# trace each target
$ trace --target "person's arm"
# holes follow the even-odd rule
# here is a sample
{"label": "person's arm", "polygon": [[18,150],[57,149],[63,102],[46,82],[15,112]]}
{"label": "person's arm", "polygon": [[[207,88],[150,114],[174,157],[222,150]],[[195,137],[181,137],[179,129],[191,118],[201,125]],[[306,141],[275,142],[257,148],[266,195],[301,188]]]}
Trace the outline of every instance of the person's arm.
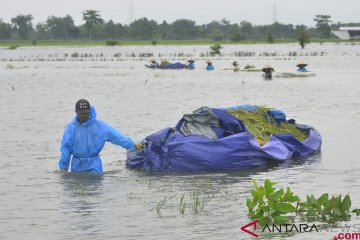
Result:
{"label": "person's arm", "polygon": [[106,126],[108,131],[107,132],[107,137],[106,141],[110,142],[116,145],[118,145],[128,150],[132,149],[136,146],[135,145],[134,141],[130,138],[126,136],[122,133],[116,129],[104,123]]}
{"label": "person's arm", "polygon": [[65,129],[61,143],[60,152],[61,150],[61,156],[59,160],[59,168],[61,172],[62,175],[64,175],[68,170],[70,164],[70,160],[72,152],[72,140],[73,136],[72,135],[72,131],[70,127],[68,125]]}

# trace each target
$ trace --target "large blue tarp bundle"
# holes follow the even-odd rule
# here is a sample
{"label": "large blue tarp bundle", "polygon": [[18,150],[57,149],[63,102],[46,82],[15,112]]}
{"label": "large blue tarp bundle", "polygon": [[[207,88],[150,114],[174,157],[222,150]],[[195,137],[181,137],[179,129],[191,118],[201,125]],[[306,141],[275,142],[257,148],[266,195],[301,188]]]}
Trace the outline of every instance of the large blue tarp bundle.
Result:
{"label": "large blue tarp bundle", "polygon": [[271,161],[276,161],[280,162],[293,158],[305,158],[310,156],[319,152],[321,147],[321,137],[318,131],[311,127],[306,125],[297,125],[298,128],[308,134],[308,138],[304,141],[299,140],[290,134],[279,134],[271,135],[269,140],[265,145],[261,146],[259,144],[240,119],[235,117],[224,109],[203,107],[197,110],[192,114],[186,114],[179,122],[175,128],[167,128],[153,134],[145,138],[146,143],[144,148],[141,153],[134,150],[127,151],[127,166],[133,168],[148,171],[175,172],[191,172],[206,171],[229,170],[251,168],[265,165]]}

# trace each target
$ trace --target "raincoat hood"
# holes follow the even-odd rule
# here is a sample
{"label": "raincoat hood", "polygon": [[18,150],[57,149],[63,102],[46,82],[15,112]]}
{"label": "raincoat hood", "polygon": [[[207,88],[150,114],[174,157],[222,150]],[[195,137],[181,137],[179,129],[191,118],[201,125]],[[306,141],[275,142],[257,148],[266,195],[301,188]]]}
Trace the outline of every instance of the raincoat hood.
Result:
{"label": "raincoat hood", "polygon": [[88,126],[95,122],[96,121],[97,113],[95,107],[91,105],[90,108],[90,114],[89,118],[86,122],[82,123],[81,124],[78,120],[78,116],[76,114],[73,120],[71,121],[77,124],[79,124],[83,126]]}

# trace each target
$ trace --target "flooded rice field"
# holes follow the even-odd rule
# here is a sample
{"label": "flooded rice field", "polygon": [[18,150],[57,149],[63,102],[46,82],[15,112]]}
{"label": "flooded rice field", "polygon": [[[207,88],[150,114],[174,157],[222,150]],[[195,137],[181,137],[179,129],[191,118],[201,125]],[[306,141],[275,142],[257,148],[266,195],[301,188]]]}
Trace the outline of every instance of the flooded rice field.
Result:
{"label": "flooded rice field", "polygon": [[[250,196],[253,178],[260,182],[267,178],[277,182],[279,187],[289,187],[302,198],[311,193],[318,197],[325,192],[334,195],[350,193],[353,208],[360,208],[359,165],[360,147],[360,43],[322,44],[314,43],[301,50],[297,44],[265,45],[225,45],[221,56],[209,57],[209,46],[88,47],[21,47],[15,50],[0,48],[0,130],[1,134],[0,143],[0,239],[158,239],[252,239],[250,235],[240,231],[240,227],[250,222],[247,215],[246,198]],[[305,160],[292,160],[279,165],[270,165],[266,168],[238,171],[189,174],[166,174],[138,172],[125,167],[126,151],[108,143],[101,153],[105,174],[101,177],[82,175],[73,175],[61,178],[56,172],[59,154],[59,147],[64,127],[74,116],[74,103],[81,98],[87,98],[97,109],[98,117],[134,139],[140,139],[165,127],[173,127],[183,115],[203,106],[224,107],[242,104],[254,104],[282,109],[288,117],[315,127],[323,137],[322,153]],[[300,78],[275,78],[270,81],[264,81],[259,72],[237,72],[220,70],[221,67],[229,67],[234,60],[238,61],[242,69],[247,63],[260,68],[268,63],[278,71],[295,71],[297,63],[301,60],[307,61],[309,69],[316,73],[316,77]],[[201,189],[206,182],[208,191],[214,194],[202,212],[195,213],[189,204],[182,215],[179,211],[179,199],[183,196],[190,205],[190,194],[195,189]],[[191,58],[196,60],[196,70],[158,70],[148,69],[144,66],[151,58],[185,62]],[[329,239],[342,230],[338,228],[331,231],[301,233],[288,237],[281,233],[259,237],[263,239]],[[215,69],[212,73],[205,70],[205,60],[212,58]],[[360,224],[360,217],[353,216],[347,224]],[[164,198],[167,202],[157,211],[158,204]]]}

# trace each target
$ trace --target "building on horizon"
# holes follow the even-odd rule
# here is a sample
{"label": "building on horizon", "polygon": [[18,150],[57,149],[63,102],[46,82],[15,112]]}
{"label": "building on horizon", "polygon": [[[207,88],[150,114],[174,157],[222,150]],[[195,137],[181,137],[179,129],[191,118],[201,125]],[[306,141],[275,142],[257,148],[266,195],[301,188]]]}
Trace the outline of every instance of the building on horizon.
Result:
{"label": "building on horizon", "polygon": [[360,27],[340,27],[338,31],[332,31],[332,33],[338,37],[338,38],[348,40],[360,40]]}

